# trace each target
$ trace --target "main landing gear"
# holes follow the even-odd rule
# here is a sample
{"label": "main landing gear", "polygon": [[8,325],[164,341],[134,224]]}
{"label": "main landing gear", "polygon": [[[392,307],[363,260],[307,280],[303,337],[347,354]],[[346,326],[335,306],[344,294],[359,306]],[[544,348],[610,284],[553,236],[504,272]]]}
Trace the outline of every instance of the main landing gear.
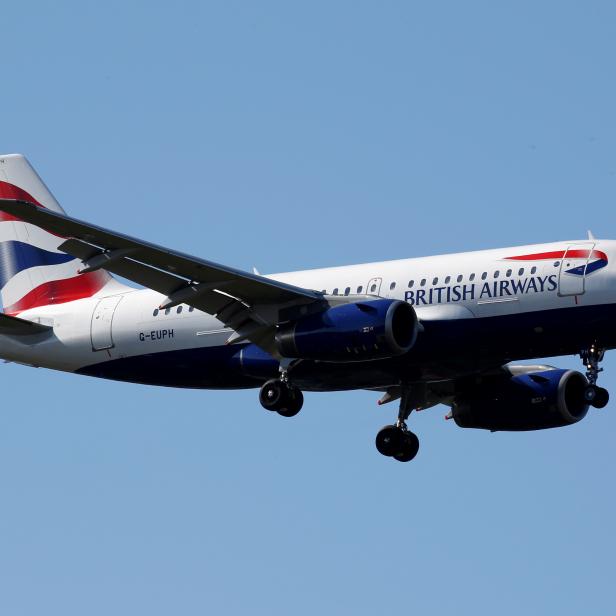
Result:
{"label": "main landing gear", "polygon": [[401,388],[400,403],[398,419],[395,425],[388,425],[382,428],[376,436],[376,448],[381,454],[395,459],[401,462],[408,462],[415,458],[419,449],[419,439],[413,432],[409,431],[406,422],[412,410],[419,407],[420,400],[424,398],[420,387],[412,389],[404,384]]}
{"label": "main landing gear", "polygon": [[300,389],[291,385],[283,374],[282,378],[268,380],[261,388],[259,396],[261,404],[266,410],[275,411],[282,416],[287,417],[293,417],[300,411],[303,405],[303,395]]}
{"label": "main landing gear", "polygon": [[586,374],[589,384],[584,394],[587,402],[592,406],[596,408],[603,408],[608,404],[609,398],[609,392],[604,388],[597,386],[598,375],[603,369],[598,366],[604,357],[605,350],[593,344],[587,349],[581,350],[580,356],[587,370]]}

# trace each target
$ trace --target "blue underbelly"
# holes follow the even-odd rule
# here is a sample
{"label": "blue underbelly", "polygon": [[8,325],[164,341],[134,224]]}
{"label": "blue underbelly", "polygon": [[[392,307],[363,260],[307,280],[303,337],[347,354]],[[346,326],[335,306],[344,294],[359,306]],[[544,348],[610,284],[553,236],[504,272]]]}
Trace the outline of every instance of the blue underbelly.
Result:
{"label": "blue underbelly", "polygon": [[[595,342],[606,348],[616,348],[616,305],[578,306],[560,309],[473,319],[423,322],[424,329],[412,350],[402,357],[374,361],[339,363],[303,361],[293,370],[294,382],[303,389],[326,390],[377,387],[397,382],[401,379],[432,379],[450,378],[479,371],[511,361],[578,353],[581,348]],[[252,344],[184,349],[136,356],[102,362],[79,369],[76,373],[109,379],[172,387],[226,389],[258,387],[263,381],[278,376],[278,361]]]}

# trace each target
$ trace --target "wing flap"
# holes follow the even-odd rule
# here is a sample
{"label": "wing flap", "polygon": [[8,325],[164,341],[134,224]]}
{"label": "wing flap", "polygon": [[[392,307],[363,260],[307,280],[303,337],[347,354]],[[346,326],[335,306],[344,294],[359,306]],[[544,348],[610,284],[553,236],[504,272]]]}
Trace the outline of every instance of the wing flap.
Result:
{"label": "wing flap", "polygon": [[[112,273],[164,294],[172,301],[167,304],[163,303],[162,307],[172,306],[174,297],[184,291],[196,286],[187,278],[158,269],[136,260],[139,255],[136,251],[128,258],[112,259],[102,267]],[[187,293],[182,302],[193,306],[210,314],[216,315],[233,300],[227,296],[218,294],[213,287],[208,292],[196,293],[192,296]],[[92,246],[80,240],[69,239],[58,248],[80,259],[91,260],[97,256],[105,253],[98,247],[96,253],[92,253]],[[222,288],[227,288],[227,281],[217,281]],[[206,281],[200,284],[208,284]]]}

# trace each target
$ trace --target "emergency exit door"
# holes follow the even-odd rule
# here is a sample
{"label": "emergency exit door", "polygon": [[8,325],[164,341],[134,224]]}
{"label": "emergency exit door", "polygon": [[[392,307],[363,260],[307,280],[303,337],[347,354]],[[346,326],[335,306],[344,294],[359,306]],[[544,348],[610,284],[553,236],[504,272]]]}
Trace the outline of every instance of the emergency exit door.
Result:
{"label": "emergency exit door", "polygon": [[366,289],[366,294],[371,295],[380,295],[380,291],[382,282],[382,278],[376,277],[369,280]]}

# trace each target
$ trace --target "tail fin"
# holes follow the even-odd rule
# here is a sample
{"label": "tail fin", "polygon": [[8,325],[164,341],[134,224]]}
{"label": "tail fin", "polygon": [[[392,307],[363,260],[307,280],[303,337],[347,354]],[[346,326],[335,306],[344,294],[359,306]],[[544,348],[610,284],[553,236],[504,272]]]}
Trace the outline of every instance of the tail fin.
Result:
{"label": "tail fin", "polygon": [[[57,249],[65,239],[54,235],[5,213],[0,213],[0,295],[5,313],[14,315],[28,309],[51,304],[57,304],[93,296],[112,280],[110,275],[102,270],[80,275],[77,270],[82,266],[80,261]],[[54,211],[64,213],[61,207],[24,156],[18,154],[0,155],[0,198],[25,200],[42,206]]]}

